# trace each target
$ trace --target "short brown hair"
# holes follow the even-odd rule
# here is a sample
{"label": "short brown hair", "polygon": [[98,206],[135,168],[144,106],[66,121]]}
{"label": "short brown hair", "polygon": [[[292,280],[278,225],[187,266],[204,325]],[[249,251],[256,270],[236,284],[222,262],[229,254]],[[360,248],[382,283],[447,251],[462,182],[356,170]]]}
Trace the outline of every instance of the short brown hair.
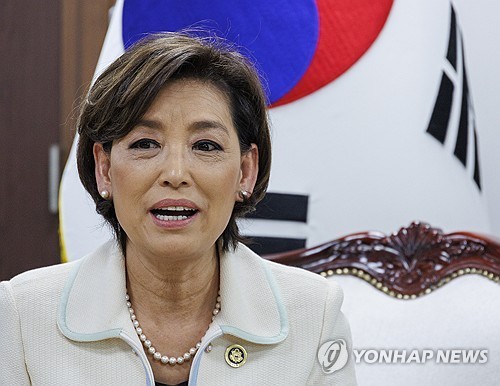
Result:
{"label": "short brown hair", "polygon": [[259,169],[256,184],[251,196],[242,202],[236,202],[228,224],[217,241],[224,252],[246,240],[240,235],[236,219],[255,209],[256,204],[264,197],[269,182],[271,158],[271,147],[267,109],[267,100],[259,76],[250,61],[225,41],[216,37],[197,37],[188,32],[151,34],[130,48],[98,77],[82,104],[77,127],[80,136],[77,149],[77,163],[80,179],[96,204],[96,209],[110,225],[124,253],[127,237],[116,216],[112,200],[106,200],[101,197],[97,188],[93,150],[94,143],[101,143],[106,151],[110,151],[113,141],[126,136],[143,116],[161,89],[170,82],[180,79],[194,79],[209,82],[217,87],[228,97],[233,123],[237,131],[242,154],[249,150],[252,143],[258,145]]}

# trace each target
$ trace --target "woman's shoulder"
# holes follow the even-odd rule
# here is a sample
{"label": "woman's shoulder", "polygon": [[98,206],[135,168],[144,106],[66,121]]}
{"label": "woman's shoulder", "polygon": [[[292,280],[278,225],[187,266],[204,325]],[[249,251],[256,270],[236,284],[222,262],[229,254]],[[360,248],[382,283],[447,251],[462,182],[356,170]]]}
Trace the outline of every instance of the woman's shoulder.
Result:
{"label": "woman's shoulder", "polygon": [[32,301],[55,302],[59,301],[59,295],[71,271],[78,262],[72,262],[68,263],[63,263],[51,266],[39,268],[27,271],[16,276],[8,281],[4,281],[0,283],[0,302],[9,298],[13,300],[18,307],[27,306],[27,308]]}
{"label": "woman's shoulder", "polygon": [[2,282],[2,284],[9,286],[17,291],[25,291],[31,289],[36,289],[41,285],[48,282],[57,282],[65,280],[72,269],[79,262],[75,261],[75,262],[64,263],[33,269],[19,274],[8,281]]}
{"label": "woman's shoulder", "polygon": [[35,269],[22,273],[7,281],[0,282],[0,313],[5,320],[4,321],[10,328],[14,328],[15,323],[22,323],[23,320],[30,320],[36,315],[37,318],[45,318],[48,312],[54,314],[60,301],[63,289],[72,268],[77,263],[65,263],[52,266]]}
{"label": "woman's shoulder", "polygon": [[299,294],[304,301],[313,300],[316,302],[319,300],[327,301],[327,298],[331,299],[334,298],[338,300],[342,303],[343,299],[343,292],[339,284],[333,280],[327,279],[320,275],[297,267],[288,266],[264,259],[263,260],[272,272],[283,292],[291,294]]}
{"label": "woman's shoulder", "polygon": [[4,293],[15,299],[17,304],[20,305],[26,302],[37,300],[47,302],[58,302],[62,291],[71,274],[86,260],[93,259],[100,255],[103,248],[110,248],[106,243],[95,251],[77,260],[45,267],[33,269],[19,274],[8,281],[4,281],[0,283],[0,299]]}
{"label": "woman's shoulder", "polygon": [[327,279],[320,275],[298,267],[288,266],[263,258],[252,252],[248,247],[244,246],[249,256],[253,255],[253,257],[259,259],[263,265],[272,275],[281,291],[285,297],[289,296],[296,299],[297,295],[306,302],[313,299],[315,303],[320,300],[327,301],[327,298],[331,299],[334,298],[338,300],[342,303],[343,299],[343,292],[339,284],[333,280]]}

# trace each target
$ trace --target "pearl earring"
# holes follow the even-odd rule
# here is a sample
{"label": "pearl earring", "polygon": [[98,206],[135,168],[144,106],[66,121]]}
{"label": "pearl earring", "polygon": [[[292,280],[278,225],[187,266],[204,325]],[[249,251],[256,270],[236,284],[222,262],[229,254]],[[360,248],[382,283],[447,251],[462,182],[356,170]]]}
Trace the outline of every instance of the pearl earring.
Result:
{"label": "pearl earring", "polygon": [[100,192],[101,197],[104,199],[108,199],[110,195],[108,191],[106,190],[104,190]]}
{"label": "pearl earring", "polygon": [[240,190],[239,194],[240,194],[241,199],[243,199],[244,200],[249,198],[250,193],[245,190]]}

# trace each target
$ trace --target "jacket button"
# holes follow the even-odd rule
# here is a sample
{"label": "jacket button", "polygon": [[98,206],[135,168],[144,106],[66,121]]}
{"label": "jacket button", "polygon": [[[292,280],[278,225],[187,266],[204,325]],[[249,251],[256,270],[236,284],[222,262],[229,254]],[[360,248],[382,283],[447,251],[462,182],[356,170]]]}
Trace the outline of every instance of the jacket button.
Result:
{"label": "jacket button", "polygon": [[234,368],[238,368],[242,366],[246,363],[247,359],[247,353],[244,347],[238,344],[234,344],[227,347],[225,353],[225,357],[226,363],[230,366]]}

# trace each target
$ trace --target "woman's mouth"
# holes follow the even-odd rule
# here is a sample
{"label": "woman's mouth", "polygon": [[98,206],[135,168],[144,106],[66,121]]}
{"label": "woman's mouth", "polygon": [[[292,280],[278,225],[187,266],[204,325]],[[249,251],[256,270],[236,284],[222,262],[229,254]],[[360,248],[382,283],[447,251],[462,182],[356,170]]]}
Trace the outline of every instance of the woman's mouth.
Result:
{"label": "woman's mouth", "polygon": [[197,209],[181,206],[170,206],[168,207],[152,209],[151,212],[156,218],[162,221],[180,221],[185,220],[195,215],[198,211]]}

